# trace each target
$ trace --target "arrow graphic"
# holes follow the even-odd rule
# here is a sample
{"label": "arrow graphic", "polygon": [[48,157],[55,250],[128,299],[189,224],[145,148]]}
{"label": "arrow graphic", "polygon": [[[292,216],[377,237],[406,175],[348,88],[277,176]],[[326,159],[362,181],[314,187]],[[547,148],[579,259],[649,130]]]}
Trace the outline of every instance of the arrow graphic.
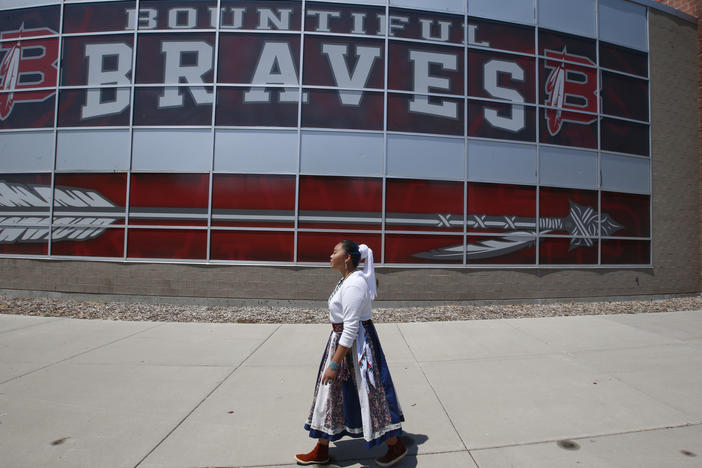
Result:
{"label": "arrow graphic", "polygon": [[[465,221],[468,229],[501,230],[506,232],[465,247],[468,259],[480,259],[501,256],[534,245],[537,231],[543,234],[555,231],[567,231],[571,237],[570,249],[593,246],[597,235],[609,236],[623,227],[606,213],[598,215],[595,209],[569,201],[569,214],[562,218],[534,218],[511,216],[467,215]],[[125,209],[114,204],[96,190],[70,187],[54,187],[54,221],[52,241],[73,241],[98,238],[109,225],[124,217]],[[0,243],[39,242],[47,240],[49,235],[48,215],[51,197],[51,185],[11,183],[0,181]],[[440,228],[463,228],[463,215],[445,214],[420,214],[386,213],[385,226],[410,226]],[[212,219],[216,221],[271,223],[294,222],[295,216],[293,210],[213,210]],[[383,216],[376,212],[299,211],[300,222],[381,225]],[[129,217],[135,219],[207,221],[207,209],[142,208],[137,207],[129,209]],[[414,257],[433,260],[463,260],[463,244],[416,253]]]}

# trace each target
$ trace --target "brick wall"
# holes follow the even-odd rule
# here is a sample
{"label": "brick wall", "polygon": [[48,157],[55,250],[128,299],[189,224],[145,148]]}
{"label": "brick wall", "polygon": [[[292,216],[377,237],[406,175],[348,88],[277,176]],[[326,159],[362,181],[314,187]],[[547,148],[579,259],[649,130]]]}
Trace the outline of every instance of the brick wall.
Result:
{"label": "brick wall", "polygon": [[[698,86],[698,138],[700,150],[699,161],[699,167],[700,179],[702,182],[702,0],[659,0],[659,2],[666,5],[684,12],[697,18],[697,43],[698,75],[699,79]],[[700,202],[701,221],[702,219],[702,184],[700,184],[700,190],[699,195],[701,203]],[[702,259],[702,237],[700,240],[700,256]],[[699,289],[702,291],[702,282]]]}

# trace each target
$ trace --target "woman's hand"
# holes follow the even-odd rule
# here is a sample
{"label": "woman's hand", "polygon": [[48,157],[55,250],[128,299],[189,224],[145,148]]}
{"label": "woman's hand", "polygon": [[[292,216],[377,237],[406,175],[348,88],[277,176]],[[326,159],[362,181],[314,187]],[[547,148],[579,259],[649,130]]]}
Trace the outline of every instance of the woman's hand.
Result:
{"label": "woman's hand", "polygon": [[333,380],[335,380],[338,374],[338,370],[332,370],[331,368],[327,367],[322,377],[321,381],[323,385],[331,384]]}

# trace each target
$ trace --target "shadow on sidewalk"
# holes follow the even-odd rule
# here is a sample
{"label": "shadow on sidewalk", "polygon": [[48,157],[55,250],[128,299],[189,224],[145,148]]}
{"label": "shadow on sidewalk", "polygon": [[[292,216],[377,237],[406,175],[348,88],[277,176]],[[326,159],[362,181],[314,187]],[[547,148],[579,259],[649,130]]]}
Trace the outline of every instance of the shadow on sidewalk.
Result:
{"label": "shadow on sidewalk", "polygon": [[[375,467],[379,466],[375,462],[375,458],[382,456],[385,452],[386,448],[385,444],[379,447],[375,447],[371,450],[366,449],[365,442],[361,439],[347,439],[334,442],[334,447],[336,450],[331,449],[330,464],[325,466],[329,468],[339,467],[341,468],[351,466],[360,462],[362,466]],[[397,464],[393,467],[402,468],[415,468],[417,465],[417,458],[418,446],[423,444],[428,440],[428,436],[424,434],[418,434],[403,432],[400,438],[407,448],[407,455]],[[334,456],[333,451],[339,452],[341,460]]]}

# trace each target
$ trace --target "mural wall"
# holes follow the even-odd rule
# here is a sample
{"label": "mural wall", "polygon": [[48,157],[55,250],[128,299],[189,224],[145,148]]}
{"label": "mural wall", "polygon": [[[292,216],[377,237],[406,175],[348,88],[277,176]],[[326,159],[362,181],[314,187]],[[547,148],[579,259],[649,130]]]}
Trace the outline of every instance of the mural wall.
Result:
{"label": "mural wall", "polygon": [[365,242],[376,251],[376,261],[385,265],[544,266],[651,265],[651,189],[648,30],[647,8],[624,0],[551,0],[495,2],[446,0],[432,3],[433,12],[415,0],[349,2],[197,0],[143,0],[61,4],[0,12],[0,255],[67,258],[292,263],[326,262],[332,245],[343,237]]}

